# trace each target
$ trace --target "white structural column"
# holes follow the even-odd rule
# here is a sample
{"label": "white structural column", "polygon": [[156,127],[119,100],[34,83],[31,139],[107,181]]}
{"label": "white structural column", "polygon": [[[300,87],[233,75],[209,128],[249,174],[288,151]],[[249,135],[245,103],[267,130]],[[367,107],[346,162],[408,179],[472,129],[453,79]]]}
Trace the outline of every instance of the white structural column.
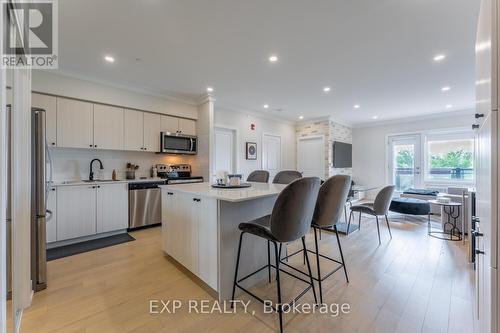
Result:
{"label": "white structural column", "polygon": [[[0,67],[0,296],[0,333],[6,333],[6,300],[5,296],[7,292],[6,283],[6,222],[7,182],[7,152],[6,147],[7,139],[6,106],[6,70]],[[3,42],[3,33],[0,33],[0,55],[4,55]],[[4,17],[3,6],[0,6],[0,18]]]}
{"label": "white structural column", "polygon": [[198,115],[197,128],[196,130],[198,138],[198,160],[200,164],[198,166],[199,170],[198,171],[203,177],[205,181],[211,181],[211,177],[215,172],[215,152],[214,145],[215,147],[214,116],[214,106],[215,100],[211,95],[206,95],[198,107]]}

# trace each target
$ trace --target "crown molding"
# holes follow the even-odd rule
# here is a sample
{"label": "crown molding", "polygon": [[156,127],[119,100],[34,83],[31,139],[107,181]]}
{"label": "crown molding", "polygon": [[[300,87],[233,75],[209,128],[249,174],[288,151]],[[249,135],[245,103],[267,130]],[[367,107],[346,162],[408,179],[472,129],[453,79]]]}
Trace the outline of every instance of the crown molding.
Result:
{"label": "crown molding", "polygon": [[145,88],[140,88],[132,86],[119,84],[110,81],[102,80],[70,71],[59,70],[55,72],[51,70],[40,70],[40,71],[48,73],[52,75],[76,79],[93,83],[103,85],[114,88],[150,96],[164,99],[186,104],[193,106],[198,106],[199,104],[194,100],[178,97],[169,94],[159,93],[149,89]]}
{"label": "crown molding", "polygon": [[355,128],[364,128],[373,127],[396,124],[407,123],[413,121],[425,120],[440,119],[459,116],[473,115],[475,111],[473,107],[469,108],[452,111],[436,113],[426,114],[418,116],[414,116],[402,118],[392,119],[388,120],[374,121],[367,123],[363,123],[355,124],[350,127]]}

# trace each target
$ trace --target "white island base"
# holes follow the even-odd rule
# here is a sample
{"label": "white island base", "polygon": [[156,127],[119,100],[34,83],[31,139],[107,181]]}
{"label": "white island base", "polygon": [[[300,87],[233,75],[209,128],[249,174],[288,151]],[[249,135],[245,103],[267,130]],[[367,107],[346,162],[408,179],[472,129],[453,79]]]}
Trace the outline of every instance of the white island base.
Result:
{"label": "white island base", "polygon": [[[220,301],[229,300],[231,297],[240,232],[238,228],[239,223],[246,222],[270,214],[278,195],[286,185],[272,184],[252,183],[252,187],[244,189],[213,189],[209,183],[161,185],[162,192],[162,246],[164,252],[195,275],[217,294]],[[258,237],[246,234],[244,238],[239,273],[240,278],[258,269],[267,264],[267,241]],[[260,278],[267,277],[267,270],[264,270],[262,275],[258,274],[244,283],[250,285]],[[271,260],[274,261],[274,249],[271,245]]]}

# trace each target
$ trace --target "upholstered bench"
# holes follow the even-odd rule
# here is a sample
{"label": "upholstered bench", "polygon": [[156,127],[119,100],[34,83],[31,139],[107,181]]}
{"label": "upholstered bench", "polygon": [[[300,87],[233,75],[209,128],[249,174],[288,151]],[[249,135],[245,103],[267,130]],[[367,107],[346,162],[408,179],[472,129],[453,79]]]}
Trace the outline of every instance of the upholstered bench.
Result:
{"label": "upholstered bench", "polygon": [[419,199],[402,197],[398,198],[392,199],[389,210],[393,212],[409,215],[428,215],[430,212],[430,205],[427,201]]}

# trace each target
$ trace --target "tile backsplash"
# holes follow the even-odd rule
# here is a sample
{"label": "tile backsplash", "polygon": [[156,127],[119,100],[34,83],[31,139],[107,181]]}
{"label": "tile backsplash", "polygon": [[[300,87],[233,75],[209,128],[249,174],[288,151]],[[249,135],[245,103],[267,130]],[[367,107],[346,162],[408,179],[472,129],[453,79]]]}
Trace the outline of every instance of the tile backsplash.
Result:
{"label": "tile backsplash", "polygon": [[103,164],[104,170],[99,170],[98,162],[94,164],[95,177],[102,179],[111,179],[113,169],[116,171],[118,179],[125,179],[126,164],[129,162],[140,166],[136,173],[136,178],[145,177],[150,177],[152,166],[156,164],[168,164],[187,163],[192,165],[193,175],[197,175],[199,163],[197,156],[175,155],[168,155],[145,152],[137,152],[102,150],[77,149],[57,148],[50,148],[53,166],[53,181],[62,181],[88,179],[89,173],[90,161],[95,158],[100,159]]}

